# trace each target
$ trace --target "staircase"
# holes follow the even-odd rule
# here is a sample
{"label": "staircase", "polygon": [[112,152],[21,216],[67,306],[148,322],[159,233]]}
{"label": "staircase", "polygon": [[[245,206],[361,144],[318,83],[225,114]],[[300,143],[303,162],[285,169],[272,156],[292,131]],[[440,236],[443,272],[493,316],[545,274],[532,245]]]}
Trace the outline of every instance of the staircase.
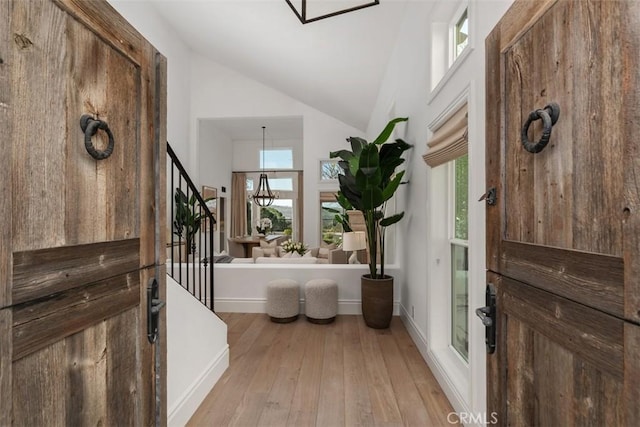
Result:
{"label": "staircase", "polygon": [[184,426],[229,365],[229,348],[227,342],[227,326],[214,312],[214,301],[213,238],[213,226],[215,219],[171,147],[167,143],[167,150],[170,167],[167,178],[168,216],[170,235],[168,239],[167,284],[167,426]]}
{"label": "staircase", "polygon": [[171,147],[167,142],[167,154],[170,161],[170,166],[167,185],[170,211],[168,213],[170,234],[167,245],[168,251],[167,274],[212,311],[214,311],[214,274],[213,270],[214,226],[216,220],[207,206],[200,193]]}

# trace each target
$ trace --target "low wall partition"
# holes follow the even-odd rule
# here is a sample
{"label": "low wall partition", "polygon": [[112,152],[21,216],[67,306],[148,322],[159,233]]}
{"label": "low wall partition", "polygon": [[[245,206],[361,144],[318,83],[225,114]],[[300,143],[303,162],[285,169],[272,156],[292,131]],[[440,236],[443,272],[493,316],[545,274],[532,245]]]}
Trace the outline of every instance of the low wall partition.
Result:
{"label": "low wall partition", "polygon": [[[355,265],[345,264],[334,265],[300,264],[215,264],[214,271],[214,308],[218,312],[266,313],[266,291],[268,282],[275,279],[292,279],[297,281],[303,290],[304,283],[312,279],[334,279],[338,285],[338,314],[361,314],[360,277],[368,272],[368,266],[364,264]],[[394,277],[394,315],[399,315],[400,290],[403,279],[402,271],[397,265],[387,265],[384,271]],[[193,275],[192,263],[188,267],[182,266],[184,273]],[[304,301],[301,299],[301,313],[304,313]]]}

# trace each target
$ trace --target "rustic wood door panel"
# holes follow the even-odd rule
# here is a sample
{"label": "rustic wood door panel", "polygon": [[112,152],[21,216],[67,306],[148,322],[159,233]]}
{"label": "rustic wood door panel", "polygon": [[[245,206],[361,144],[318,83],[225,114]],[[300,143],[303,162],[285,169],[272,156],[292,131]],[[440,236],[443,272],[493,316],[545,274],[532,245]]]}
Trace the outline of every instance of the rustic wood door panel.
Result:
{"label": "rustic wood door panel", "polygon": [[[487,186],[497,188],[497,204],[487,207],[487,251],[488,281],[496,285],[498,313],[496,353],[487,356],[488,410],[497,412],[501,425],[631,425],[638,419],[639,374],[640,275],[640,184],[640,155],[637,142],[640,129],[640,3],[633,1],[549,0],[534,2],[516,1],[487,39]],[[560,106],[560,115],[545,149],[535,155],[523,149],[520,132],[530,113],[555,101]],[[541,121],[533,121],[528,133],[529,140],[538,141],[542,134]]]}
{"label": "rustic wood door panel", "polygon": [[[163,220],[164,166],[166,67],[164,58],[104,1],[66,0],[19,1],[0,1],[0,126],[7,137],[0,144],[1,206],[0,256],[0,425],[148,425],[156,422],[155,376],[160,376],[160,422],[166,420],[164,367],[156,373],[154,345],[147,340],[146,288],[150,278],[158,278],[164,296],[164,278],[161,257]],[[86,151],[79,118],[86,114],[107,123],[116,143],[111,157],[97,161]],[[105,150],[108,141],[106,132],[100,131],[90,139],[97,150]],[[161,365],[166,357],[164,339],[160,340]]]}

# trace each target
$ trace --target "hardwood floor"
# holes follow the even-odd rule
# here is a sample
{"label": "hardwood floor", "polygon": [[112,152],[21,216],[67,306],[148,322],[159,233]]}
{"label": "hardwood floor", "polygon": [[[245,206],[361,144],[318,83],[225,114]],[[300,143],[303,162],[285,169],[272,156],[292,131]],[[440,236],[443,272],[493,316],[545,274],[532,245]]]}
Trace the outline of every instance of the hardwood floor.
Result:
{"label": "hardwood floor", "polygon": [[449,426],[447,414],[454,411],[413,343],[400,319],[394,316],[391,328],[385,331],[367,328],[361,316],[339,316],[334,323],[327,325],[310,324],[302,315],[296,322],[285,324],[270,323],[267,314],[218,313],[228,324],[228,340],[230,347],[230,366],[189,422],[189,426],[356,426]]}

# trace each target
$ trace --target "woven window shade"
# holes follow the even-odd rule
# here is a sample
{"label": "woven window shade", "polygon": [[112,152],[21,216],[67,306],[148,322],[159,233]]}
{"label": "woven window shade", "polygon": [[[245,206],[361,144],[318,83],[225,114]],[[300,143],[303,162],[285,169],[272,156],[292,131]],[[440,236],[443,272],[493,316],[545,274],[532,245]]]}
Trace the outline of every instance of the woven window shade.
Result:
{"label": "woven window shade", "polygon": [[336,193],[338,192],[320,192],[320,202],[336,202]]}
{"label": "woven window shade", "polygon": [[431,167],[435,167],[441,165],[457,158],[467,153],[468,149],[468,132],[467,105],[465,104],[434,132],[433,136],[427,143],[428,148],[427,152],[423,157],[424,161]]}

